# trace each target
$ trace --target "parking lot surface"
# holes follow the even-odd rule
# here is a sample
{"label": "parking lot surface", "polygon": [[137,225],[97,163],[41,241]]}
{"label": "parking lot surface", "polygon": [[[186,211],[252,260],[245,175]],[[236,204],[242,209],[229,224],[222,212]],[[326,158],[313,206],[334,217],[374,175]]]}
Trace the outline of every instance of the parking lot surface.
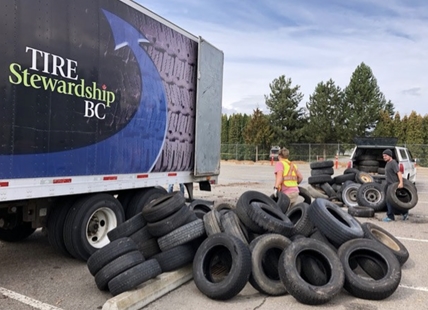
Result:
{"label": "parking lot surface", "polygon": [[[18,243],[8,243],[0,242],[1,271],[0,276],[0,309],[21,310],[31,309],[52,310],[71,310],[102,309],[103,305],[112,297],[108,292],[102,292],[97,289],[93,278],[88,271],[85,263],[56,253],[49,245],[46,236],[39,230],[26,240]],[[358,299],[350,295],[344,290],[330,302],[317,307],[332,309],[359,310],[394,309],[427,309],[428,290],[426,260],[428,253],[428,168],[418,168],[417,186],[419,201],[416,207],[410,210],[409,221],[404,222],[400,220],[390,223],[381,222],[384,212],[376,213],[375,218],[359,218],[360,222],[369,221],[384,228],[397,237],[409,249],[410,257],[402,268],[402,278],[399,287],[393,295],[383,301],[373,301]],[[228,307],[235,309],[311,309],[314,307],[301,304],[290,295],[275,297],[260,294],[248,284],[235,298],[222,302],[211,300],[199,291],[192,280],[148,305],[143,309],[172,309],[176,310],[193,309],[222,309]],[[195,197],[213,200],[215,205],[224,202],[235,203],[241,194],[248,190],[255,190],[270,195],[273,191],[274,178],[273,169],[269,162],[255,164],[222,162],[219,184],[213,186],[212,192],[203,192],[195,189]],[[311,172],[308,164],[298,164],[306,181]],[[342,174],[344,167],[335,170],[335,175]],[[304,180],[303,187],[308,185]]]}

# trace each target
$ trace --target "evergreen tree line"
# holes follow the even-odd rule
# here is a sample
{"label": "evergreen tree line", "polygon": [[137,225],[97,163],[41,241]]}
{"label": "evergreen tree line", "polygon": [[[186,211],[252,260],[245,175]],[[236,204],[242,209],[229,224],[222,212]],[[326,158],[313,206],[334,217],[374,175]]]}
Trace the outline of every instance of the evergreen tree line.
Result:
{"label": "evergreen tree line", "polygon": [[420,158],[426,158],[424,146],[416,147],[428,143],[428,115],[422,116],[414,111],[401,117],[391,101],[386,99],[384,95],[380,90],[375,77],[370,67],[362,62],[353,72],[348,85],[342,90],[332,79],[318,83],[303,108],[300,104],[304,96],[300,91],[300,85],[293,85],[292,80],[283,75],[275,79],[269,84],[270,94],[265,96],[265,103],[270,113],[265,114],[257,107],[251,115],[244,114],[222,115],[221,145],[243,144],[257,146],[263,153],[274,145],[283,146],[306,143],[326,144],[354,145],[354,137],[398,137],[398,144],[415,145],[416,149],[411,150],[414,156]]}

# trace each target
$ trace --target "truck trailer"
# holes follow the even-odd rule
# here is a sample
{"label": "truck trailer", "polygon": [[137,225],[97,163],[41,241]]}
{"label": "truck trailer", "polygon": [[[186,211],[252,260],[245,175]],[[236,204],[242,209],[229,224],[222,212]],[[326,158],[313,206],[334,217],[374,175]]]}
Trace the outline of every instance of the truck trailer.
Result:
{"label": "truck trailer", "polygon": [[35,0],[4,1],[0,15],[0,38],[2,49],[0,66],[0,240],[11,242],[24,239],[40,227],[46,231],[51,245],[63,253],[84,260],[97,250],[109,243],[107,232],[139,213],[148,202],[166,194],[165,186],[172,183],[182,183],[186,186],[188,202],[193,200],[193,185],[197,183],[201,190],[211,190],[211,185],[217,182],[220,171],[220,146],[223,52],[200,37],[192,34],[135,2],[127,0]]}

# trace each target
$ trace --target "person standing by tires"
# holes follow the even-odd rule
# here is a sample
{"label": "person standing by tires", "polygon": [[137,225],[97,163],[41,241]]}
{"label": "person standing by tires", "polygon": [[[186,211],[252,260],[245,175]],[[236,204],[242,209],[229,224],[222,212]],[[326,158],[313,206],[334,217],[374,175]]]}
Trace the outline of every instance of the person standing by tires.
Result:
{"label": "person standing by tires", "polygon": [[[385,192],[387,192],[387,188],[392,184],[398,182],[397,188],[403,188],[403,181],[402,174],[399,168],[397,161],[392,158],[393,154],[390,149],[385,149],[382,154],[384,160],[386,163],[385,169],[386,183]],[[387,215],[382,221],[386,222],[390,222],[395,220],[395,213],[397,211],[388,201],[386,202],[387,208]],[[403,213],[402,212],[403,220],[408,220],[408,211]]]}
{"label": "person standing by tires", "polygon": [[299,194],[299,190],[298,185],[302,182],[303,178],[302,174],[298,169],[296,165],[289,161],[289,150],[285,148],[281,148],[278,154],[278,161],[275,165],[275,177],[274,196],[276,197],[278,191],[282,191],[285,194],[290,198],[290,207],[294,205],[297,201]]}

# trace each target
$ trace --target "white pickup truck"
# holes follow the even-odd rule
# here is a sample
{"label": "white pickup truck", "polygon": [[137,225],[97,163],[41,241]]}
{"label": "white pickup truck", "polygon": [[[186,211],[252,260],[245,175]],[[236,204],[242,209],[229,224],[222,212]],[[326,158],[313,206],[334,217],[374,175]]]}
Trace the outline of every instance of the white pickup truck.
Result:
{"label": "white pickup truck", "polygon": [[402,172],[403,178],[410,180],[414,185],[416,181],[416,159],[413,158],[411,152],[406,147],[396,146],[398,138],[385,138],[378,137],[374,138],[358,138],[354,139],[356,146],[352,152],[348,166],[348,168],[356,168],[361,171],[376,174],[384,175],[385,162],[382,156],[382,152],[386,149],[390,149],[393,153],[393,158],[398,162],[400,171]]}

